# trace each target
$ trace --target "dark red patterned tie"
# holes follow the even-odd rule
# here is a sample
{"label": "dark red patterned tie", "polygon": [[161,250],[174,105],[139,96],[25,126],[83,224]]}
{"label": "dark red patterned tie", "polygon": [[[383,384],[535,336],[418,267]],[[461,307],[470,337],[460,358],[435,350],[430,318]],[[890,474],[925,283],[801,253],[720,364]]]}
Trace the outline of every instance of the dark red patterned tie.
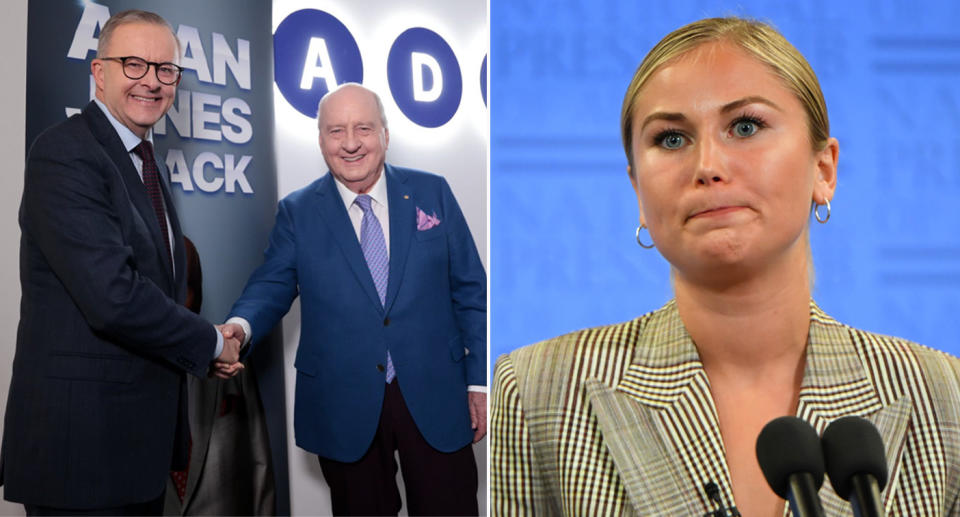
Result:
{"label": "dark red patterned tie", "polygon": [[142,159],[142,179],[151,202],[160,227],[167,254],[172,265],[172,259],[169,236],[163,198],[159,180],[159,171],[154,156],[152,144],[148,141],[144,140],[138,146],[134,148],[134,152]]}
{"label": "dark red patterned tie", "polygon": [[[151,202],[160,227],[168,258],[172,265],[172,258],[170,246],[170,241],[164,204],[159,179],[159,171],[154,156],[152,144],[144,139],[133,151],[142,159],[142,179]],[[189,468],[189,463],[183,471],[171,471],[171,475],[178,497],[182,503],[185,494]],[[188,444],[188,458],[192,448],[192,439]]]}
{"label": "dark red patterned tie", "polygon": [[170,471],[171,478],[173,482],[180,501],[183,502],[185,495],[187,484],[189,469],[189,460],[192,453],[192,438],[188,442],[188,463],[184,470],[176,471]]}

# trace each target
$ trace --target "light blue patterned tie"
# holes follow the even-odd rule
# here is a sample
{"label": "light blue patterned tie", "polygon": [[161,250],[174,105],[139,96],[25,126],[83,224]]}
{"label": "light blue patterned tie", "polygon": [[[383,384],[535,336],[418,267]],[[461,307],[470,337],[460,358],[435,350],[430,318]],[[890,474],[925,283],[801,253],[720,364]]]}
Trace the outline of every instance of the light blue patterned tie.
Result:
{"label": "light blue patterned tie", "polygon": [[[371,205],[372,199],[368,194],[358,195],[354,202],[363,212],[361,224],[360,241],[361,247],[380,299],[382,305],[385,305],[385,298],[388,280],[389,263],[384,235],[379,221],[373,211]],[[388,350],[387,355],[386,375],[385,379],[387,383],[391,382],[396,376],[391,357]]]}

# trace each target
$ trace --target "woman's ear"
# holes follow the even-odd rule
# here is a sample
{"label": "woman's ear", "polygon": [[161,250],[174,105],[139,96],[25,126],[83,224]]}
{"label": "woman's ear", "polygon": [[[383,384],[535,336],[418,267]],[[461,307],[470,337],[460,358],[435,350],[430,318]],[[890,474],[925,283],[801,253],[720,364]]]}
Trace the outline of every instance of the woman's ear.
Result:
{"label": "woman's ear", "polygon": [[816,170],[813,193],[813,202],[819,204],[823,204],[833,198],[834,193],[837,181],[837,170],[839,147],[837,138],[829,137],[824,149],[816,153],[816,160],[815,164]]}
{"label": "woman's ear", "polygon": [[646,226],[643,208],[640,193],[638,180],[633,173],[632,169],[629,164],[626,168],[627,173],[629,177],[637,198],[639,213],[639,222],[641,226]]}

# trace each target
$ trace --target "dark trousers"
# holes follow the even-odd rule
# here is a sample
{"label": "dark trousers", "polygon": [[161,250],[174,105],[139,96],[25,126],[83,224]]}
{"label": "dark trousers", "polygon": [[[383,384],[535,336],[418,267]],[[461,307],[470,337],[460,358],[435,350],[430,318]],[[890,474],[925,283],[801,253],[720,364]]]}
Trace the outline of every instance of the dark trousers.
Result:
{"label": "dark trousers", "polygon": [[85,509],[72,509],[56,508],[38,505],[25,505],[26,515],[31,516],[159,516],[163,515],[164,499],[165,493],[161,493],[159,497],[149,501],[107,508]]}
{"label": "dark trousers", "polygon": [[478,515],[477,490],[478,486],[477,467],[471,445],[451,453],[440,452],[431,447],[422,436],[411,416],[395,380],[387,385],[379,425],[371,447],[360,460],[348,464],[320,457],[319,461],[330,490],[334,515],[397,515],[401,507],[401,500],[396,481],[397,465],[393,451],[398,451],[408,507],[408,515]]}

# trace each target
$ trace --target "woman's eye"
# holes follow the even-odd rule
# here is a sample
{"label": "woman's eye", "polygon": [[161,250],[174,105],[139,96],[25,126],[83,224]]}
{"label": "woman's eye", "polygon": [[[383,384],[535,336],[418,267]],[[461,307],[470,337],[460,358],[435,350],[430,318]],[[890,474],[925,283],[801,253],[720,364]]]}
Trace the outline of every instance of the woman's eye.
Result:
{"label": "woman's eye", "polygon": [[755,122],[747,120],[742,120],[735,123],[733,130],[735,135],[739,137],[747,137],[751,136],[757,132],[759,126]]}
{"label": "woman's eye", "polygon": [[664,135],[659,138],[659,143],[661,147],[668,149],[679,149],[684,145],[685,141],[685,137],[678,133],[669,133]]}

